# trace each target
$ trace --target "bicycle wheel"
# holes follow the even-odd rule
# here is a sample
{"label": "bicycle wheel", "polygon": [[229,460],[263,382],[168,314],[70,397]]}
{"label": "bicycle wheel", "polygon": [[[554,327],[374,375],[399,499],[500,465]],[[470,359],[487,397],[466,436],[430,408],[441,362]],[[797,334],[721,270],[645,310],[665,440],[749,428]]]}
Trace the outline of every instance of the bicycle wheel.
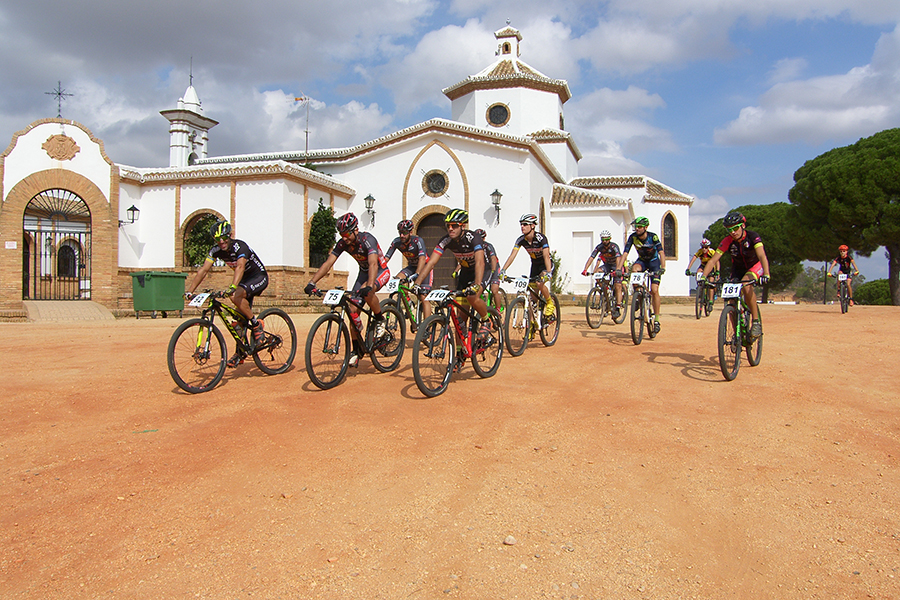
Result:
{"label": "bicycle wheel", "polygon": [[741,344],[737,334],[737,327],[738,313],[736,307],[727,303],[720,316],[718,335],[718,353],[721,372],[727,381],[731,381],[736,378],[740,365]]}
{"label": "bicycle wheel", "polygon": [[345,322],[336,313],[328,313],[318,318],[309,331],[305,348],[305,364],[308,375],[313,384],[324,390],[329,389],[339,384],[346,374],[351,350],[349,331]]}
{"label": "bicycle wheel", "polygon": [[840,287],[840,303],[842,315],[843,314],[847,313],[849,309],[849,296],[846,282],[841,282]]}
{"label": "bicycle wheel", "polygon": [[371,355],[374,366],[381,372],[387,372],[395,370],[399,366],[405,347],[406,331],[403,317],[395,304],[383,305],[381,310],[385,320],[386,330],[384,337],[376,341],[372,339],[374,328],[369,329],[367,343],[372,350]]}
{"label": "bicycle wheel", "polygon": [[588,325],[593,329],[599,328],[602,323],[604,315],[604,306],[602,290],[598,287],[594,287],[589,292],[586,300],[585,311]]}
{"label": "bicycle wheel", "polygon": [[434,397],[444,392],[449,384],[456,353],[453,335],[449,317],[445,315],[436,314],[427,318],[418,329],[414,342],[414,347],[412,366],[417,387],[426,397]]}
{"label": "bicycle wheel", "polygon": [[703,315],[704,311],[704,306],[707,302],[706,293],[706,288],[702,285],[698,285],[696,290],[695,305],[695,315],[697,320],[701,319]]}
{"label": "bicycle wheel", "polygon": [[545,346],[553,346],[556,342],[559,334],[560,322],[560,315],[561,311],[558,299],[555,295],[551,293],[551,298],[555,307],[554,314],[548,317],[542,313],[539,317],[541,325],[539,331],[542,342]]}
{"label": "bicycle wheel", "polygon": [[493,307],[488,307],[488,316],[491,323],[492,331],[486,340],[480,340],[474,337],[471,361],[474,369],[480,377],[485,378],[493,376],[498,370],[503,355],[503,323],[499,311]]}
{"label": "bicycle wheel", "polygon": [[175,331],[170,340],[167,351],[167,361],[170,374],[177,385],[183,390],[192,394],[205,392],[215,387],[222,379],[226,366],[226,347],[224,339],[220,331],[211,321],[200,318],[195,318],[184,322]]}
{"label": "bicycle wheel", "polygon": [[645,314],[647,315],[646,322],[647,335],[652,339],[656,338],[657,333],[655,329],[655,314],[652,307],[652,300],[649,294],[645,296]]}
{"label": "bicycle wheel", "polygon": [[508,297],[506,291],[499,287],[498,292],[495,296],[494,301],[494,306],[498,311],[502,315],[505,311],[508,305]]}
{"label": "bicycle wheel", "polygon": [[531,323],[526,306],[526,302],[524,297],[518,296],[511,301],[507,308],[506,313],[504,331],[507,349],[512,356],[519,356],[524,352],[529,340]]}
{"label": "bicycle wheel", "polygon": [[[748,362],[753,367],[758,366],[761,360],[763,340],[763,336],[759,336],[744,348]],[[757,318],[759,323],[762,324],[761,314],[758,310]]]}
{"label": "bicycle wheel", "polygon": [[635,345],[640,345],[643,339],[644,325],[644,305],[642,293],[636,293],[632,295],[631,304],[631,337]]}
{"label": "bicycle wheel", "polygon": [[704,296],[704,312],[707,317],[712,313],[714,305],[717,295],[714,288],[711,298],[709,296],[709,290],[705,290],[708,292]]}
{"label": "bicycle wheel", "polygon": [[283,373],[289,369],[295,357],[297,346],[296,330],[292,321],[285,311],[278,308],[270,308],[261,312],[257,318],[264,323],[265,342],[253,352],[253,359],[258,368],[265,373],[271,375]]}

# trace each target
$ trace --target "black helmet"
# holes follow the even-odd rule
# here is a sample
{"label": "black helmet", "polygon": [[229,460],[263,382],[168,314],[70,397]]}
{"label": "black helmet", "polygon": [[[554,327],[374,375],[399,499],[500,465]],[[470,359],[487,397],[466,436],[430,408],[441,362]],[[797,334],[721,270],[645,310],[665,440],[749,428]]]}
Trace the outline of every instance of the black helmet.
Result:
{"label": "black helmet", "polygon": [[351,212],[345,214],[338,219],[337,224],[337,229],[339,233],[346,233],[358,228],[358,218]]}
{"label": "black helmet", "polygon": [[746,220],[743,214],[736,212],[729,212],[724,218],[724,226],[729,229],[737,225],[746,224]]}
{"label": "black helmet", "polygon": [[477,229],[473,232],[483,239],[484,241],[486,238],[486,231],[483,229]]}
{"label": "black helmet", "polygon": [[406,219],[400,221],[397,226],[398,232],[402,233],[407,232],[411,232],[415,226],[411,220]]}
{"label": "black helmet", "polygon": [[217,240],[222,237],[231,238],[232,228],[229,222],[225,220],[218,220],[210,227],[210,232],[213,238]]}

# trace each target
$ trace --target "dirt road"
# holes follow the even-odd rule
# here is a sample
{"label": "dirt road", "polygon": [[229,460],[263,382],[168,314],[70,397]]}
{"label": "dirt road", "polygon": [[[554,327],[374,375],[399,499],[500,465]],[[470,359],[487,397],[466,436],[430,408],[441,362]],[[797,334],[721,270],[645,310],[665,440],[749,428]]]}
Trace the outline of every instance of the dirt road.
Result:
{"label": "dirt road", "polygon": [[[736,381],[724,382],[715,357],[717,315],[697,322],[688,306],[664,306],[661,335],[634,347],[624,325],[587,329],[582,310],[570,306],[556,347],[531,346],[521,358],[505,356],[496,377],[482,381],[468,365],[443,396],[425,400],[414,384],[408,355],[397,372],[379,375],[366,358],[340,387],[325,393],[309,385],[300,351],[291,372],[265,377],[250,363],[239,368],[211,393],[191,397],[177,390],[165,367],[165,347],[178,319],[130,320],[93,324],[0,324],[5,354],[0,424],[0,598],[557,598],[616,599],[723,598],[900,598],[900,427],[896,356],[900,311],[892,307],[856,307],[843,317],[836,306],[767,306],[762,365],[751,369],[745,362]],[[295,319],[302,344],[312,317],[298,315]]]}

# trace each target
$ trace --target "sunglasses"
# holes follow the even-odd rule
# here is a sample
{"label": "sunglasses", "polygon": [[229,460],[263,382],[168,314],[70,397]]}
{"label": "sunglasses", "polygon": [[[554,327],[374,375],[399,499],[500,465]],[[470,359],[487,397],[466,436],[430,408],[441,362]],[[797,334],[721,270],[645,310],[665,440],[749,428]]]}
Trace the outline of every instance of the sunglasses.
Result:
{"label": "sunglasses", "polygon": [[461,223],[448,223],[447,222],[446,227],[448,230],[453,229],[457,229],[461,227]]}
{"label": "sunglasses", "polygon": [[351,237],[354,233],[353,231],[349,231],[347,232],[343,232],[339,234],[341,238],[346,238],[344,239]]}
{"label": "sunglasses", "polygon": [[729,228],[727,228],[727,230],[730,234],[731,233],[738,230],[741,226],[740,224],[739,224]]}

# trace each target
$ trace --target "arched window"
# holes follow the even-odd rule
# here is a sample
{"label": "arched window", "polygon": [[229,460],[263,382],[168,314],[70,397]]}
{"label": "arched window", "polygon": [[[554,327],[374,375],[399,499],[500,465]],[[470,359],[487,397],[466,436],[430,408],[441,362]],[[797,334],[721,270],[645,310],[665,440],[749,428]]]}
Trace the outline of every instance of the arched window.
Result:
{"label": "arched window", "polygon": [[68,245],[61,245],[57,253],[57,277],[69,277],[73,278],[77,276],[77,263],[74,249]]}
{"label": "arched window", "polygon": [[[184,228],[183,251],[183,267],[198,267],[202,265],[208,255],[210,248],[216,243],[210,232],[211,226],[220,218],[216,215],[211,213],[203,213],[195,216],[189,224]],[[223,266],[218,260],[216,266]]]}
{"label": "arched window", "polygon": [[662,227],[663,233],[663,247],[666,258],[677,259],[677,229],[674,217],[671,213],[667,213],[664,218]]}

